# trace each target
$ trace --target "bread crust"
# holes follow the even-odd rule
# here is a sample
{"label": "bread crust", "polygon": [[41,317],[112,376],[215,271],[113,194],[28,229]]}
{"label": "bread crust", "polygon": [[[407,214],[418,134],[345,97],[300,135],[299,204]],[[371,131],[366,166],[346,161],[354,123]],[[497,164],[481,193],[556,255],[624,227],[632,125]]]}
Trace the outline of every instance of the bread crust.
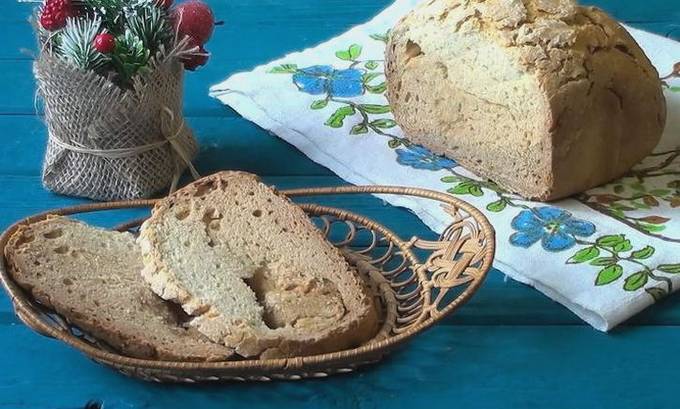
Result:
{"label": "bread crust", "polygon": [[506,189],[532,199],[547,200],[559,199],[618,178],[650,153],[659,141],[665,125],[666,108],[658,73],[629,33],[598,8],[579,6],[569,0],[433,0],[423,4],[402,19],[393,30],[386,50],[386,68],[388,95],[396,120],[413,141],[454,159],[481,176],[494,180]]}
{"label": "bread crust", "polygon": [[[261,183],[256,176],[242,172],[221,172],[200,180],[180,190],[156,205],[151,216],[142,227],[139,241],[144,257],[145,268],[143,274],[155,292],[163,298],[181,304],[184,310],[194,317],[190,324],[214,341],[222,343],[244,357],[272,358],[319,354],[357,346],[372,338],[378,330],[378,316],[376,302],[357,272],[350,267],[336,248],[330,244],[312,224],[302,210],[285,197]],[[164,243],[171,229],[187,232],[187,239],[193,243],[209,240],[211,247],[200,250],[192,245],[184,249],[183,257],[191,258],[194,252],[202,252],[205,262],[187,264],[172,255],[175,244]],[[203,233],[200,220],[205,221],[205,213],[217,220],[229,220],[229,225],[210,222]],[[288,246],[292,257],[283,257],[277,246]],[[313,243],[316,255],[306,254],[305,243]],[[222,282],[226,275],[235,276],[234,280]],[[235,307],[242,308],[240,313],[233,312]],[[275,227],[264,234],[260,230]],[[333,271],[315,271],[315,267]],[[306,262],[304,257],[317,257]],[[182,220],[175,220],[180,213]]]}

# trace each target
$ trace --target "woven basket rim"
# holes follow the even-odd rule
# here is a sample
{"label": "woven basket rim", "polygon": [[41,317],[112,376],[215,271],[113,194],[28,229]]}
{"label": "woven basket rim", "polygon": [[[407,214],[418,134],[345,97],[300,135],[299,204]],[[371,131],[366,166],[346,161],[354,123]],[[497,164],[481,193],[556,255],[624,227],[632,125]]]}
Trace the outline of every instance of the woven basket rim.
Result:
{"label": "woven basket rim", "polygon": [[[88,356],[100,362],[120,367],[185,371],[219,369],[227,368],[234,369],[289,370],[300,369],[308,365],[318,365],[339,362],[356,362],[383,352],[385,353],[433,325],[466,303],[480,287],[492,265],[495,253],[495,232],[489,221],[478,209],[466,202],[444,193],[418,188],[374,185],[376,186],[350,186],[307,188],[284,190],[280,192],[290,197],[347,194],[385,194],[411,196],[436,200],[463,210],[469,214],[477,223],[487,239],[483,261],[485,266],[480,272],[480,277],[466,288],[435,317],[431,317],[401,333],[382,340],[369,343],[352,349],[316,355],[276,359],[203,362],[172,361],[134,358],[99,349],[72,335],[45,323],[40,314],[31,305],[32,299],[13,279],[6,262],[4,251],[9,238],[19,226],[41,220],[50,215],[67,215],[117,209],[147,208],[153,206],[159,199],[148,199],[102,203],[93,203],[51,210],[30,216],[15,223],[5,230],[0,237],[0,247],[3,253],[0,265],[0,279],[6,292],[11,300],[17,315],[26,325],[43,335],[57,339],[79,350]],[[301,204],[305,210],[332,212],[345,215],[379,231],[396,244],[403,246],[407,243],[385,226],[365,216],[337,208],[312,204]],[[417,260],[407,247],[401,247],[411,261]]]}

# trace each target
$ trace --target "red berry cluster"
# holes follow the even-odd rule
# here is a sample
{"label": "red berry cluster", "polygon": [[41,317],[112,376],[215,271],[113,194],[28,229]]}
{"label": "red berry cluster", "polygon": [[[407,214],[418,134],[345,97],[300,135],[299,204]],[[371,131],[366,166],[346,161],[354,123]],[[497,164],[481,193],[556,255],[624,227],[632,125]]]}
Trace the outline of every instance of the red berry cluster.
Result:
{"label": "red berry cluster", "polygon": [[40,23],[43,28],[50,31],[58,30],[66,25],[66,21],[68,17],[72,17],[74,14],[74,8],[70,0],[46,0],[40,13]]}
{"label": "red berry cluster", "polygon": [[213,34],[215,23],[213,12],[208,5],[199,0],[189,0],[177,6],[173,12],[173,21],[177,32],[182,36],[188,37],[188,43],[187,47],[197,51],[183,59],[185,68],[192,71],[201,66],[205,65],[208,62],[209,54],[204,46]]}

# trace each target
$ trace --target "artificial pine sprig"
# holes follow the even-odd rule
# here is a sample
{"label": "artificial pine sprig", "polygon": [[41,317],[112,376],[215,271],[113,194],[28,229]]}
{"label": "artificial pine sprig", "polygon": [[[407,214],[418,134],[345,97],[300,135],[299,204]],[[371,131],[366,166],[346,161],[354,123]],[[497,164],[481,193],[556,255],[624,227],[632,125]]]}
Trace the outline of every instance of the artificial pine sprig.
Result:
{"label": "artificial pine sprig", "polygon": [[168,21],[167,13],[162,9],[152,4],[145,7],[137,7],[132,9],[127,15],[127,26],[131,33],[141,40],[146,48],[150,51],[151,55],[155,55],[161,45],[167,45],[170,41],[173,35],[172,30]]}
{"label": "artificial pine sprig", "polygon": [[142,39],[137,36],[128,28],[123,36],[117,36],[114,51],[111,55],[111,61],[119,77],[118,81],[127,85],[135,75],[142,72],[144,68],[146,68],[150,58],[150,51],[145,47]]}
{"label": "artificial pine sprig", "polygon": [[100,69],[108,62],[108,58],[104,55],[98,52],[94,47],[94,39],[99,32],[101,26],[101,22],[100,18],[88,19],[68,18],[66,25],[61,31],[56,42],[56,50],[64,59],[78,67],[83,69],[96,71]]}

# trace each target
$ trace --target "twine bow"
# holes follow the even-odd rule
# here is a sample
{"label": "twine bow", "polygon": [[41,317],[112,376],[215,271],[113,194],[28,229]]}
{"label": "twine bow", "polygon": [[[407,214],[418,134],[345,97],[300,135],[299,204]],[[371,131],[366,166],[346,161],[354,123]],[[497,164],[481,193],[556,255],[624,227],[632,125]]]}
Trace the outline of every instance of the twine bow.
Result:
{"label": "twine bow", "polygon": [[170,193],[174,192],[176,189],[183,170],[180,164],[180,160],[185,164],[194,179],[199,179],[200,175],[191,162],[191,159],[186,147],[180,142],[180,137],[185,129],[185,124],[183,118],[177,127],[174,127],[176,116],[174,112],[165,105],[161,112],[161,132],[164,139],[152,143],[126,148],[101,149],[89,148],[79,144],[72,144],[64,141],[56,137],[51,138],[51,141],[63,149],[78,153],[92,155],[109,159],[118,159],[136,156],[163,146],[169,143],[179,160],[175,160],[175,170],[170,189]]}

